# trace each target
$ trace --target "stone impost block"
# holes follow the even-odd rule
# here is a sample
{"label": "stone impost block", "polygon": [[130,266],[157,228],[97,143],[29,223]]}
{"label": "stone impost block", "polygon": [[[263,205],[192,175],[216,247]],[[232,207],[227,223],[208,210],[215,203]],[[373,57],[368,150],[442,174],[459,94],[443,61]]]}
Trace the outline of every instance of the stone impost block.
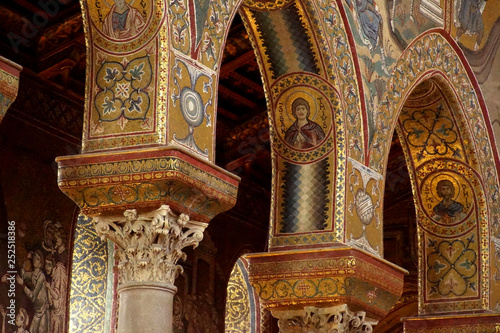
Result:
{"label": "stone impost block", "polygon": [[73,156],[58,157],[57,161],[59,166],[58,175],[58,184],[61,190],[73,200],[86,216],[122,214],[126,209],[134,209],[141,211],[156,209],[165,203],[177,214],[186,213],[194,220],[207,223],[216,215],[233,207],[236,202],[239,178],[207,161],[178,148],[155,148],[103,153],[91,153]]}
{"label": "stone impost block", "polygon": [[329,307],[345,303],[351,311],[364,311],[371,319],[378,320],[384,317],[399,299],[403,290],[403,278],[407,271],[395,265],[361,250],[347,247],[264,253],[247,255],[250,265],[249,274],[252,285],[265,307],[273,311],[300,309],[311,306],[321,308]]}

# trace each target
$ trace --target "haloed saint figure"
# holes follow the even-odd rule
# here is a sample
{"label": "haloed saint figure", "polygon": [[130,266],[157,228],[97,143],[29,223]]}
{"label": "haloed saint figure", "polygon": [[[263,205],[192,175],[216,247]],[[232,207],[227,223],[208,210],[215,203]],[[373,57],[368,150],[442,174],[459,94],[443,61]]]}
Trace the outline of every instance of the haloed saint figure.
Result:
{"label": "haloed saint figure", "polygon": [[458,222],[464,218],[464,206],[460,203],[454,200],[453,199],[455,195],[455,188],[452,182],[449,180],[444,179],[439,181],[436,187],[437,195],[443,199],[432,209],[434,213],[433,218],[434,219],[445,224],[450,224]]}
{"label": "haloed saint figure", "polygon": [[310,107],[308,102],[302,98],[296,98],[292,104],[292,113],[295,119],[296,119],[292,126],[288,128],[285,134],[285,141],[294,147],[300,149],[306,149],[315,147],[325,138],[325,134],[322,128],[315,122],[309,119],[310,113]]}
{"label": "haloed saint figure", "polygon": [[146,24],[144,19],[138,10],[127,3],[126,0],[114,0],[114,4],[105,18],[103,24],[103,33],[108,36],[115,39],[124,39],[136,36]]}

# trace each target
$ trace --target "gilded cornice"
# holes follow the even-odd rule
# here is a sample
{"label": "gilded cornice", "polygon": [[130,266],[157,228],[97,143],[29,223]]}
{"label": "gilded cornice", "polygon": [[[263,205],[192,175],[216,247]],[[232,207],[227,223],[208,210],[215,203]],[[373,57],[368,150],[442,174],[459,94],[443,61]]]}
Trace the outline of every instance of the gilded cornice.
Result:
{"label": "gilded cornice", "polygon": [[338,304],[353,304],[357,308],[361,308],[373,318],[378,319],[384,317],[400,297],[403,290],[403,277],[406,271],[383,260],[359,250],[347,247],[301,251],[267,253],[247,255],[250,265],[249,274],[252,285],[266,307],[271,309],[300,308],[307,306],[330,306]]}
{"label": "gilded cornice", "polygon": [[236,199],[239,179],[206,161],[201,161],[177,149],[165,148],[158,148],[114,153],[88,154],[59,158],[58,184],[62,191],[72,199],[81,208],[83,213],[90,216],[106,213],[106,214],[133,208],[140,209],[156,208],[167,203],[178,213],[188,213],[197,220],[207,222],[216,215],[231,208],[236,203]]}

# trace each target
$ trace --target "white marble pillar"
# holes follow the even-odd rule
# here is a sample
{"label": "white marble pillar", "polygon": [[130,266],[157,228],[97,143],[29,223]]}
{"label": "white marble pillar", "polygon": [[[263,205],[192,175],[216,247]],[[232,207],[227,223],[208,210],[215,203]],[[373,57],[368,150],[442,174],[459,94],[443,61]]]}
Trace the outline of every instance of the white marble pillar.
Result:
{"label": "white marble pillar", "polygon": [[200,222],[192,221],[184,214],[176,216],[166,204],[156,211],[139,213],[134,209],[125,211],[123,216],[96,216],[96,229],[101,238],[108,238],[116,244],[115,263],[118,275],[118,293],[119,297],[118,316],[118,333],[135,333],[139,332],[158,333],[172,333],[173,298],[176,291],[174,284],[175,279],[182,271],[182,267],[176,263],[181,259],[186,259],[182,249],[188,246],[197,246],[203,237],[203,232],[208,224]]}

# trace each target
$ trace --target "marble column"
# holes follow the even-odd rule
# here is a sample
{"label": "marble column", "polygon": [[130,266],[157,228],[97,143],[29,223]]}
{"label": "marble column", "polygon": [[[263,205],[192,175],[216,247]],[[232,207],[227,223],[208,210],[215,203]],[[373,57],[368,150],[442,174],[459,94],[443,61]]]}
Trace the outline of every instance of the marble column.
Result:
{"label": "marble column", "polygon": [[166,309],[173,308],[173,298],[176,291],[174,284],[175,278],[184,270],[177,263],[179,259],[185,259],[186,255],[182,251],[184,247],[191,246],[196,247],[202,239],[207,223],[191,221],[188,215],[184,214],[178,215],[174,214],[168,205],[162,205],[159,209],[149,212],[139,213],[134,209],[126,210],[122,216],[96,216],[96,230],[101,237],[112,240],[116,245],[115,260],[118,270],[118,293],[120,300],[120,309],[118,317],[118,332],[168,332],[172,330],[172,312],[160,312],[159,309]]}
{"label": "marble column", "polygon": [[13,103],[17,96],[18,89],[19,85],[19,81],[20,71],[23,70],[21,66],[5,58],[0,56],[0,122],[1,122],[11,104]]}
{"label": "marble column", "polygon": [[187,246],[197,246],[202,239],[204,230],[215,215],[232,207],[236,202],[238,179],[223,170],[180,150],[166,147],[162,149],[129,151],[118,154],[85,154],[58,158],[59,168],[59,186],[80,208],[82,213],[94,219],[96,232],[103,239],[110,239],[115,245],[115,272],[118,276],[118,333],[147,332],[172,332],[173,297],[176,291],[174,280],[183,269],[177,263],[186,256],[182,251]]}
{"label": "marble column", "polygon": [[[80,207],[82,214],[94,218],[99,235],[113,241],[117,249],[116,269],[119,273],[118,332],[170,332],[175,277],[179,272],[178,260],[183,257],[182,248],[199,243],[206,224],[217,214],[231,208],[236,202],[239,178],[215,166],[215,127],[218,74],[226,29],[235,13],[235,3],[212,3],[208,6],[196,1],[187,6],[181,1],[148,0],[131,2],[94,0],[81,2],[87,49],[86,87],[82,155],[59,157],[59,187]],[[210,40],[210,48],[201,47]]]}

